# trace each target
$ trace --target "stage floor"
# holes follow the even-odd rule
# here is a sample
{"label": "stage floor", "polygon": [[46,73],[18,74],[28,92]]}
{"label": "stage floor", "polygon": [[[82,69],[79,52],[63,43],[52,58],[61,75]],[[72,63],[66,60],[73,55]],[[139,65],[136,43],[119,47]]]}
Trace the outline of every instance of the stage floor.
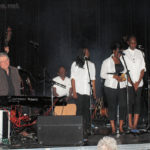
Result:
{"label": "stage floor", "polygon": [[150,150],[150,134],[149,132],[145,133],[143,132],[140,134],[133,134],[129,133],[129,134],[122,135],[116,134],[118,135],[112,135],[110,134],[111,132],[110,128],[102,128],[102,127],[96,130],[95,129],[95,134],[88,137],[88,142],[83,146],[72,146],[74,147],[69,146],[65,146],[64,148],[63,144],[61,147],[55,146],[46,146],[38,144],[37,140],[36,140],[25,138],[20,141],[19,140],[21,139],[16,138],[14,143],[13,141],[12,144],[4,145],[4,144],[0,146],[0,150],[16,149],[20,149],[25,150],[23,149],[27,149],[50,150],[90,150],[95,150],[98,142],[101,138],[105,136],[109,136],[114,137],[117,141],[119,150],[127,150],[125,149],[132,150]]}
{"label": "stage floor", "polygon": [[[39,148],[27,149],[30,150],[95,150],[98,148],[95,146],[79,146],[81,147],[77,146],[79,147],[64,147],[50,148]],[[118,145],[118,150],[149,150],[150,148],[150,144],[146,143],[144,144],[130,144]],[[5,148],[3,149],[4,148],[0,148],[0,150],[6,150]],[[26,149],[17,149],[20,150],[28,150]],[[10,150],[9,149],[7,149],[7,150]],[[14,149],[10,149],[11,150],[12,150]]]}

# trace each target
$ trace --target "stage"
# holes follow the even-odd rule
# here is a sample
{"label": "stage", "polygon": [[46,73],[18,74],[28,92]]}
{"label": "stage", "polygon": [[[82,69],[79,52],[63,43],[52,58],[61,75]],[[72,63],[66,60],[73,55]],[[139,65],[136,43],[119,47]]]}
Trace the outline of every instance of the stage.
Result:
{"label": "stage", "polygon": [[[94,135],[89,137],[89,141],[88,146],[76,146],[70,147],[72,146],[66,147],[51,147],[39,145],[28,143],[27,145],[27,143],[23,145],[22,146],[18,144],[19,145],[11,146],[9,145],[1,146],[1,150],[15,149],[22,150],[26,149],[31,150],[94,150],[96,149],[96,145],[98,141],[102,136],[100,135]],[[150,139],[149,134],[144,134],[142,135],[137,135],[139,136],[131,135],[121,135],[120,137],[114,136],[113,137],[117,140],[118,146],[118,150],[146,150],[150,149]]]}
{"label": "stage", "polygon": [[[137,150],[149,150],[150,148],[150,144],[146,143],[147,144],[130,144],[118,145],[118,150],[134,150],[132,149]],[[66,147],[52,148],[39,148],[27,149],[30,150],[96,150],[96,146],[83,146],[79,147]],[[20,150],[26,150],[24,149],[17,149]],[[0,150],[6,150],[4,149],[6,148],[2,149]],[[12,148],[11,150],[13,150]]]}
{"label": "stage", "polygon": [[[29,149],[36,150],[34,149],[43,150],[95,150],[96,148],[96,146],[99,140],[100,139],[105,136],[110,136],[116,139],[116,140],[118,144],[118,149],[121,150],[127,150],[125,149],[132,150],[146,150],[150,149],[150,133],[148,132],[142,132],[139,134],[135,134],[131,133],[120,135],[121,134],[111,135],[111,132],[110,127],[103,127],[101,126],[95,130],[93,135],[88,136],[88,142],[81,146],[70,145],[68,146],[47,146],[39,144],[37,138],[29,138],[21,137],[20,135],[12,140],[11,143],[7,144],[4,144],[0,146],[2,148],[0,148],[1,150],[16,149],[20,150],[19,149],[23,150],[26,149],[31,150]],[[141,131],[143,131],[142,129]]]}
{"label": "stage", "polygon": [[[0,54],[1,52],[0,68],[0,150],[16,149],[26,150],[92,150],[96,150],[98,141],[105,136],[110,136],[115,138],[117,142],[119,150],[150,150],[150,29],[150,15],[149,11],[150,1],[127,0],[123,1],[115,0],[49,0],[0,0]],[[114,125],[119,127],[120,123],[120,131],[124,127],[125,133],[120,135],[118,130],[116,135],[111,134]],[[131,128],[139,128],[140,133],[132,133],[127,129],[129,124]],[[131,113],[135,114],[133,120],[131,120]],[[112,128],[111,129],[109,120],[115,120],[111,122]],[[133,90],[128,86],[134,86]],[[107,59],[109,63],[105,63]],[[134,109],[131,105],[134,104]],[[13,75],[13,68],[15,73]],[[25,132],[28,134],[21,134]]]}

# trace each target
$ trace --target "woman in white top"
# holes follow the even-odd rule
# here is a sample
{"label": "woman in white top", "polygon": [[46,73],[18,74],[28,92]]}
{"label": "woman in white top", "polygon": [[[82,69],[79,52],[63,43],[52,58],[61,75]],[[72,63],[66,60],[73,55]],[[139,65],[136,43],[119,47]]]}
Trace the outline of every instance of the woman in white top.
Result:
{"label": "woman in white top", "polygon": [[[129,127],[132,129],[136,129],[138,123],[141,105],[141,96],[143,84],[143,80],[144,72],[146,71],[145,62],[143,54],[140,50],[136,49],[137,43],[136,37],[134,36],[130,36],[128,40],[129,49],[128,47],[128,49],[124,51],[126,63],[129,71],[130,77],[129,79],[128,77],[129,85],[128,91],[129,95],[129,122]],[[132,121],[132,113],[134,113],[134,118]]]}
{"label": "woman in white top", "polygon": [[103,61],[101,69],[100,76],[101,78],[105,79],[104,88],[104,93],[106,97],[108,105],[108,114],[112,129],[112,133],[115,134],[116,132],[115,122],[116,118],[117,108],[117,102],[119,105],[119,115],[120,123],[119,130],[120,128],[120,133],[123,133],[123,121],[125,120],[126,114],[126,87],[125,78],[123,78],[122,73],[124,73],[125,72],[124,65],[122,58],[120,53],[119,53],[122,47],[120,43],[117,42],[113,44],[112,49],[113,53],[110,57]]}
{"label": "woman in white top", "polygon": [[[86,48],[85,48],[81,50],[81,53],[72,64],[71,69],[71,79],[73,94],[73,98],[76,99],[77,109],[77,115],[83,116],[84,130],[84,132],[85,136],[90,122],[90,110],[89,112],[90,106],[90,91],[91,93],[90,84],[90,79],[91,77],[91,81],[93,90],[93,95],[95,99],[96,97],[95,80],[95,75],[96,75],[95,71],[95,67],[94,63],[93,63],[89,60],[90,54],[88,49]],[[88,68],[89,66],[89,74],[88,72]],[[88,62],[88,67],[87,68],[87,64]],[[89,75],[90,73],[90,77],[89,79]]]}

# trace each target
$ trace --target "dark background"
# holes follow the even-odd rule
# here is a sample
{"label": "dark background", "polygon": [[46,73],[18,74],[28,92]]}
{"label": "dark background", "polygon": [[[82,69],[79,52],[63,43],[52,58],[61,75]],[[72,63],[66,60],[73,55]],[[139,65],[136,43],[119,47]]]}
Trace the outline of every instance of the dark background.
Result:
{"label": "dark background", "polygon": [[[111,54],[110,48],[111,42],[120,40],[123,35],[133,34],[137,35],[138,43],[143,45],[145,48],[145,53],[147,65],[147,69],[149,70],[150,43],[149,39],[150,33],[150,11],[149,13],[150,4],[150,0],[111,0],[0,0],[0,39],[3,37],[8,25],[12,27],[13,31],[13,50],[15,53],[13,64],[29,70],[38,81],[43,78],[43,68],[48,71],[50,78],[56,76],[59,65],[63,65],[67,68],[68,76],[70,76],[70,68],[73,61],[77,56],[80,47],[87,47],[90,49],[91,59],[96,65],[97,75],[97,95],[102,96],[101,87],[102,85],[100,79],[99,74],[102,61]],[[39,44],[38,48],[29,43],[32,41]],[[20,7],[13,8],[8,4],[18,5]],[[3,3],[7,7],[3,8]],[[48,88],[48,93],[50,93]],[[42,85],[41,90],[42,92]]]}

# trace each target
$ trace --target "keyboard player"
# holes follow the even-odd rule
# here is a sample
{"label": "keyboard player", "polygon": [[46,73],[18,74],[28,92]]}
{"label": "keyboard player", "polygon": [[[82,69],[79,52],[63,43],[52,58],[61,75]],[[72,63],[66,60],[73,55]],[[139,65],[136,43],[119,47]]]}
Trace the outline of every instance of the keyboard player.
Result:
{"label": "keyboard player", "polygon": [[10,60],[7,54],[5,53],[0,53],[0,96],[19,96],[20,94],[20,86],[21,81],[17,68],[10,66]]}

